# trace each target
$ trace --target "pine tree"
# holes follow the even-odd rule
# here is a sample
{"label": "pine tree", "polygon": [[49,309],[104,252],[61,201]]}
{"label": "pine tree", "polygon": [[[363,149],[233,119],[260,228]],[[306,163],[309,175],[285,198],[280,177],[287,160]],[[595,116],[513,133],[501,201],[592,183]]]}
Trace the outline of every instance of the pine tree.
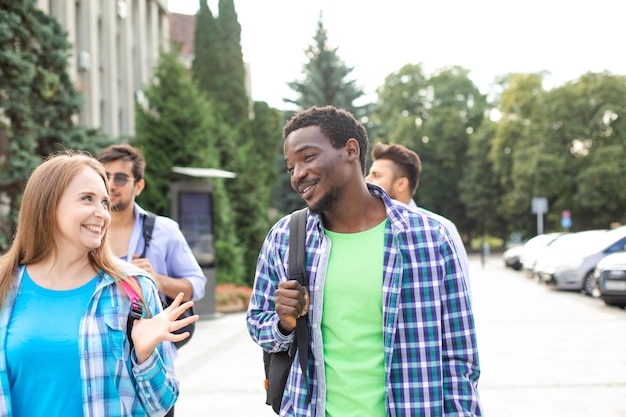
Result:
{"label": "pine tree", "polygon": [[219,88],[215,98],[226,106],[224,115],[225,119],[231,126],[235,127],[249,119],[250,109],[250,102],[245,85],[246,70],[244,65],[241,44],[241,27],[238,21],[233,0],[219,0],[219,7],[218,26],[221,49],[221,66],[216,78]]}
{"label": "pine tree", "polygon": [[[301,80],[287,83],[289,87],[297,93],[297,99],[282,99],[287,103],[291,103],[299,109],[306,109],[312,106],[332,105],[339,108],[343,108],[351,112],[358,118],[362,118],[367,112],[368,105],[358,106],[354,102],[365,94],[356,84],[356,80],[348,79],[355,67],[347,67],[338,54],[338,47],[333,48],[329,45],[327,33],[320,13],[316,33],[313,39],[313,43],[306,48],[305,53],[309,60],[303,67]],[[284,159],[280,148],[279,154],[275,156],[274,165],[280,172],[278,179],[272,190],[272,202],[274,207],[283,213],[288,213],[305,205],[301,198],[295,192],[291,192],[290,179],[284,168]],[[285,118],[289,119],[293,112],[285,112]]]}
{"label": "pine tree", "polygon": [[337,54],[338,47],[333,48],[329,45],[327,32],[323,24],[321,12],[317,29],[314,39],[314,43],[308,46],[305,52],[309,60],[303,67],[301,80],[288,83],[289,87],[297,93],[298,98],[294,100],[285,98],[284,101],[295,105],[300,109],[305,109],[315,105],[319,106],[330,105],[348,110],[357,116],[361,108],[353,103],[365,93],[356,85],[356,81],[348,79],[355,67],[347,67]]}
{"label": "pine tree", "polygon": [[[243,270],[244,283],[252,284],[257,256],[269,227],[269,208],[270,190],[275,181],[276,172],[272,161],[280,145],[282,119],[280,113],[263,102],[254,103],[252,109],[245,85],[246,72],[241,49],[241,27],[238,22],[233,0],[220,0],[217,21],[217,40],[206,31],[198,33],[195,43],[196,57],[193,67],[193,77],[202,93],[212,102],[216,117],[221,121],[211,151],[219,156],[218,167],[236,172],[237,178],[224,183],[230,204],[231,226],[240,242],[239,248],[223,247],[224,262],[236,262]],[[202,4],[197,16],[197,26],[205,25],[211,15],[206,4]],[[244,255],[243,262],[228,254],[238,248]],[[213,44],[219,44],[219,65],[206,56],[213,56],[217,47]],[[222,256],[216,252],[217,257]]]}
{"label": "pine tree", "polygon": [[194,43],[195,46],[194,51],[195,55],[192,65],[192,70],[193,78],[197,83],[200,89],[205,92],[209,97],[214,96],[218,93],[219,89],[216,74],[221,73],[221,54],[217,23],[208,5],[206,0],[200,0],[200,6],[196,16],[196,21]]}

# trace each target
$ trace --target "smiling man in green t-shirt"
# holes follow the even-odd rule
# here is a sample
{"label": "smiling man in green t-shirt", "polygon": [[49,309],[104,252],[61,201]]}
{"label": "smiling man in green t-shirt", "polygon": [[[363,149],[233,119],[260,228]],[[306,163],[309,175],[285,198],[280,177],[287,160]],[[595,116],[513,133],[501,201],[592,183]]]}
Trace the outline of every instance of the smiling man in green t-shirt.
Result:
{"label": "smiling man in green t-shirt", "polygon": [[303,373],[295,357],[283,396],[280,415],[305,417],[482,415],[477,386],[480,373],[473,315],[466,279],[449,231],[436,219],[393,202],[381,187],[365,183],[365,159],[369,142],[364,127],[347,111],[327,106],[310,108],[296,114],[284,127],[284,155],[292,186],[308,204],[306,258],[308,281],[306,288],[287,278],[290,216],[283,217],[269,231],[258,258],[254,287],[247,315],[247,326],[253,340],[268,352],[287,351],[293,343],[297,317],[308,317],[309,349],[307,372]]}

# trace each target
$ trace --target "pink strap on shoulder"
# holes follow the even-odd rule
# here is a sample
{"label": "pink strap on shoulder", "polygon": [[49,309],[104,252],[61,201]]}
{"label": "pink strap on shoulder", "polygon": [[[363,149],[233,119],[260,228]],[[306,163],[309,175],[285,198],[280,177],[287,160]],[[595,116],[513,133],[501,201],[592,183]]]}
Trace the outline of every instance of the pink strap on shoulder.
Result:
{"label": "pink strap on shoulder", "polygon": [[126,294],[130,300],[130,310],[129,315],[134,319],[138,319],[142,318],[143,314],[143,308],[141,304],[139,295],[136,291],[127,281],[121,280],[120,282]]}
{"label": "pink strap on shoulder", "polygon": [[139,295],[133,287],[127,282],[121,279],[120,283],[122,286],[125,292],[131,301],[136,301],[140,299]]}

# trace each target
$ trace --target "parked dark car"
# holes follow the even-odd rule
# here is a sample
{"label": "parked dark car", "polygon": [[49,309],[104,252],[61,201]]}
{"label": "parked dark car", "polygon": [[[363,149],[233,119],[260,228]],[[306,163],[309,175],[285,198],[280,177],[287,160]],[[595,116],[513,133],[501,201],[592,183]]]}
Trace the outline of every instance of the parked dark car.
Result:
{"label": "parked dark car", "polygon": [[618,252],[607,256],[600,261],[597,266],[595,272],[598,282],[599,297],[608,305],[612,305],[622,307],[626,307],[626,252]]}

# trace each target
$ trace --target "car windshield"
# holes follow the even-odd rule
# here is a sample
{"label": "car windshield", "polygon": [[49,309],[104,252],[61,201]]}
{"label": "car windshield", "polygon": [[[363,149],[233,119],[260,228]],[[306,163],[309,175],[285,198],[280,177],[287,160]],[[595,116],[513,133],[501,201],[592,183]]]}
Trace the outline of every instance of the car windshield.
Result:
{"label": "car windshield", "polygon": [[564,235],[555,240],[550,246],[551,249],[561,251],[567,250],[575,252],[585,250],[590,247],[596,247],[602,240],[608,232],[602,228],[601,230],[588,230]]}
{"label": "car windshield", "polygon": [[625,237],[626,237],[626,226],[622,226],[608,231],[597,239],[590,243],[590,247],[592,247],[598,251],[603,250],[619,241]]}
{"label": "car windshield", "polygon": [[560,233],[550,233],[548,234],[544,234],[538,235],[528,240],[525,244],[526,248],[532,248],[537,247],[546,246],[560,235]]}

